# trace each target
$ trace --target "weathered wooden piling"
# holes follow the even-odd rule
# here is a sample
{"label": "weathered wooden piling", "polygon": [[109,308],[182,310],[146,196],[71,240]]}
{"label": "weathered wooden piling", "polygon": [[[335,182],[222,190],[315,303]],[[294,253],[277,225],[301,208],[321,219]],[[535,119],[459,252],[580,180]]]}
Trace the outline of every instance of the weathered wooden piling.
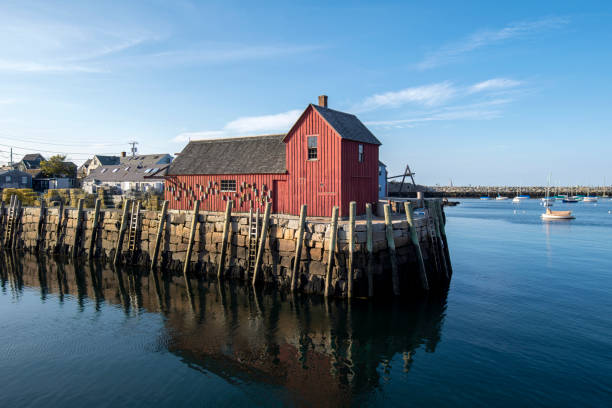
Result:
{"label": "weathered wooden piling", "polygon": [[61,246],[61,235],[62,225],[64,213],[64,206],[63,201],[60,201],[60,204],[58,210],[58,219],[56,229],[56,243],[54,251],[57,252],[58,250]]}
{"label": "weathered wooden piling", "polygon": [[444,274],[447,281],[450,277],[449,275],[448,264],[445,253],[443,247],[439,223],[440,224],[436,209],[436,205],[435,201],[426,201],[426,207],[432,220],[434,231],[434,235],[433,237],[436,247],[435,253],[439,254],[439,261],[440,267]]}
{"label": "weathered wooden piling", "polygon": [[446,223],[443,210],[441,201],[436,199],[436,210],[438,217],[439,222],[439,226],[444,247],[444,251],[447,265],[448,277],[451,278],[453,270],[452,269],[452,265],[448,243],[446,234],[445,229],[445,223]]}
{"label": "weathered wooden piling", "polygon": [[189,239],[187,248],[185,256],[185,259],[183,267],[183,273],[186,279],[187,278],[187,274],[189,267],[191,258],[191,254],[193,249],[195,234],[198,222],[199,214],[200,200],[195,200],[194,204],[193,215],[190,231]]}
{"label": "weathered wooden piling", "polygon": [[11,243],[12,250],[17,248],[19,236],[18,233],[19,226],[22,214],[22,204],[20,200],[16,198],[16,207],[14,220],[13,227],[13,235]]}
{"label": "weathered wooden piling", "polygon": [[164,230],[164,228],[167,216],[168,202],[166,199],[162,204],[162,208],[159,219],[159,223],[157,232],[155,242],[154,250],[151,262],[151,270],[154,270],[156,265],[160,247],[161,242]]}
{"label": "weathered wooden piling", "polygon": [[353,294],[353,286],[354,264],[355,235],[356,202],[354,201],[349,203],[349,255],[348,259],[347,282],[347,294],[348,298],[352,298]]}
{"label": "weathered wooden piling", "polygon": [[297,279],[299,272],[300,263],[303,243],[304,229],[305,225],[305,221],[307,210],[307,204],[302,204],[300,212],[300,216],[298,230],[296,238],[296,250],[293,265],[291,277],[291,282],[290,287],[291,291],[295,291],[297,284]]}
{"label": "weathered wooden piling", "polygon": [[367,262],[368,295],[369,297],[373,297],[374,293],[373,276],[373,239],[372,216],[372,207],[370,203],[366,203],[366,240]]}
{"label": "weathered wooden piling", "polygon": [[121,258],[123,243],[124,236],[127,224],[127,220],[130,202],[132,200],[126,199],[123,204],[123,209],[120,227],[118,234],[118,238],[116,248],[113,264],[117,266]]}
{"label": "weathered wooden piling", "polygon": [[79,233],[81,228],[82,218],[83,203],[84,199],[80,198],[77,204],[76,217],[76,221],[74,234],[74,238],[72,244],[72,248],[71,255],[74,259],[78,254],[79,240],[80,236]]}
{"label": "weathered wooden piling", "polygon": [[257,281],[258,274],[261,267],[262,259],[265,248],[265,244],[267,239],[267,235],[269,227],[269,223],[271,208],[271,202],[267,202],[264,213],[264,218],[262,224],[262,228],[261,233],[259,239],[259,243],[253,273],[252,283],[254,286]]}
{"label": "weathered wooden piling", "polygon": [[392,221],[390,208],[389,204],[384,204],[385,230],[389,252],[390,259],[392,271],[392,277],[393,291],[394,295],[399,296],[400,294],[400,286],[397,262],[395,241],[394,238]]}
{"label": "weathered wooden piling", "polygon": [[332,212],[332,217],[330,226],[329,251],[328,263],[327,264],[325,282],[324,296],[328,297],[330,293],[331,279],[333,268],[337,235],[338,219],[338,214],[339,210],[337,206],[334,206]]}
{"label": "weathered wooden piling", "polygon": [[221,252],[219,256],[219,260],[217,272],[217,277],[220,278],[222,277],[225,266],[225,260],[226,256],[229,231],[231,227],[231,213],[233,201],[228,199],[226,207],[224,223],[222,241]]}
{"label": "weathered wooden piling", "polygon": [[92,223],[92,231],[90,236],[90,240],[88,246],[88,258],[91,260],[93,257],[95,250],[95,244],[99,227],[101,200],[96,198]]}
{"label": "weathered wooden piling", "polygon": [[40,206],[40,213],[37,227],[36,248],[39,249],[42,243],[46,214],[47,213],[46,208],[46,203],[44,199],[41,199]]}
{"label": "weathered wooden piling", "polygon": [[418,192],[417,193],[417,208],[422,208],[425,206],[424,193],[420,191]]}
{"label": "weathered wooden piling", "polygon": [[418,265],[419,269],[419,275],[422,288],[429,291],[429,285],[427,276],[423,257],[415,225],[413,211],[412,207],[412,203],[408,202],[404,202],[404,205],[408,226],[410,230],[410,238],[415,250]]}

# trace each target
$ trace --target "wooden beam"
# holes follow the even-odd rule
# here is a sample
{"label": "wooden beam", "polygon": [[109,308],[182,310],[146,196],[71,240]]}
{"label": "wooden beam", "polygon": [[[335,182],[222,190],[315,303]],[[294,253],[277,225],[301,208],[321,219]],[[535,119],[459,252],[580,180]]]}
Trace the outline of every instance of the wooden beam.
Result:
{"label": "wooden beam", "polygon": [[348,297],[352,299],[353,293],[353,286],[354,264],[355,233],[356,204],[357,202],[353,201],[349,203],[349,256],[348,260],[347,283],[347,287]]}
{"label": "wooden beam", "polygon": [[89,252],[88,254],[88,258],[91,259],[93,258],[95,251],[95,245],[97,237],[97,233],[99,228],[99,219],[101,203],[101,199],[96,199],[95,204],[93,217],[92,224],[92,230],[88,247]]}
{"label": "wooden beam", "polygon": [[36,247],[38,251],[44,239],[42,235],[46,214],[46,209],[45,200],[41,198],[39,220],[37,228],[37,238]]}
{"label": "wooden beam", "polygon": [[156,266],[158,256],[164,230],[164,228],[167,216],[168,202],[169,201],[165,200],[162,205],[161,213],[159,219],[159,223],[158,227],[153,255],[151,263],[151,270],[154,270]]}
{"label": "wooden beam", "polygon": [[296,238],[296,249],[294,261],[292,270],[291,279],[291,285],[290,287],[291,291],[295,291],[297,284],[297,276],[298,278],[303,242],[303,237],[304,233],[305,221],[307,210],[307,205],[303,204],[301,207],[300,215],[298,232]]}
{"label": "wooden beam", "polygon": [[426,207],[428,210],[428,216],[432,219],[434,230],[434,238],[435,246],[434,250],[437,251],[437,255],[441,257],[440,266],[444,271],[445,277],[448,281],[450,277],[449,274],[445,253],[442,247],[443,246],[442,241],[438,218],[436,210],[435,202],[428,200],[426,202]]}
{"label": "wooden beam", "polygon": [[368,296],[372,298],[374,293],[373,282],[373,239],[372,216],[372,207],[371,203],[366,203],[366,238],[367,262],[368,289]]}
{"label": "wooden beam", "polygon": [[113,264],[116,265],[118,264],[121,258],[123,242],[125,232],[127,224],[127,221],[130,203],[131,200],[125,199],[123,205],[124,205],[123,209],[121,222],[120,229],[118,233],[118,237],[114,259]]}
{"label": "wooden beam", "polygon": [[56,228],[56,240],[55,251],[57,251],[61,246],[61,234],[62,226],[64,211],[64,206],[63,201],[60,200],[60,204],[58,210],[58,220]]}
{"label": "wooden beam", "polygon": [[390,204],[385,204],[384,206],[385,228],[392,270],[392,276],[393,292],[395,296],[400,296],[400,287],[398,271],[396,255],[396,249],[394,240],[392,220],[391,217]]}
{"label": "wooden beam", "polygon": [[16,207],[14,220],[13,231],[13,235],[11,245],[12,249],[16,249],[18,241],[17,243],[19,236],[18,231],[21,215],[22,217],[22,204],[20,200],[16,198]]}
{"label": "wooden beam", "polygon": [[332,218],[330,226],[329,251],[328,261],[326,271],[325,285],[324,296],[328,297],[330,293],[331,278],[333,267],[335,252],[337,235],[338,219],[338,212],[339,210],[337,206],[334,206],[332,212]]}
{"label": "wooden beam", "polygon": [[417,259],[417,263],[419,268],[419,275],[421,283],[423,289],[429,290],[429,285],[425,267],[419,240],[418,237],[414,220],[412,205],[412,203],[408,202],[404,202],[404,205],[411,241],[415,249]]}
{"label": "wooden beam", "polygon": [[[187,279],[187,274],[190,262],[194,241],[199,215],[200,200],[195,200],[194,204],[193,215],[190,232],[187,250],[186,252],[183,270],[184,277]],[[224,233],[225,236],[225,230]]]}
{"label": "wooden beam", "polygon": [[444,251],[446,260],[446,264],[448,273],[447,274],[449,278],[452,276],[452,265],[447,238],[445,230],[445,219],[443,211],[442,204],[441,200],[436,200],[435,206],[438,217],[438,223],[444,247]]}
{"label": "wooden beam", "polygon": [[265,248],[265,244],[269,227],[269,223],[271,208],[271,202],[267,201],[264,213],[264,218],[262,224],[262,228],[261,233],[259,239],[259,243],[253,273],[252,283],[254,286],[257,281],[258,274],[261,267],[262,259]]}
{"label": "wooden beam", "polygon": [[75,258],[78,254],[78,246],[80,241],[79,238],[79,231],[81,226],[83,205],[83,198],[79,198],[77,206],[77,215],[73,241],[72,246],[72,258]]}
{"label": "wooden beam", "polygon": [[223,232],[222,244],[217,273],[217,277],[220,278],[224,275],[223,274],[227,249],[227,245],[228,241],[229,231],[231,227],[231,212],[233,203],[232,199],[227,201],[225,216]]}

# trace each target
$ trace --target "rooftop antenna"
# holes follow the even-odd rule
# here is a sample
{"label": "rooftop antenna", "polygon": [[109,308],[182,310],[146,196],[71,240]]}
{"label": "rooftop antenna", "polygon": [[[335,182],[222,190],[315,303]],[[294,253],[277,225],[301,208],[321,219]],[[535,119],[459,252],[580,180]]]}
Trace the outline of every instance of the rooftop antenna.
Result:
{"label": "rooftop antenna", "polygon": [[131,147],[132,157],[135,157],[137,150],[136,145],[139,143],[136,141],[132,141],[128,143],[133,147]]}

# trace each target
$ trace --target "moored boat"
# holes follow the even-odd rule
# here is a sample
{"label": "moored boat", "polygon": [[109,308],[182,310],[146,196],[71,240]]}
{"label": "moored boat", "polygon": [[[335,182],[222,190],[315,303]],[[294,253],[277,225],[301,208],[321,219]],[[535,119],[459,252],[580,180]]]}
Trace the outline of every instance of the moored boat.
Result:
{"label": "moored boat", "polygon": [[541,217],[544,220],[568,220],[575,219],[575,217],[573,216],[571,211],[553,211],[549,208],[547,208],[545,213],[542,214]]}

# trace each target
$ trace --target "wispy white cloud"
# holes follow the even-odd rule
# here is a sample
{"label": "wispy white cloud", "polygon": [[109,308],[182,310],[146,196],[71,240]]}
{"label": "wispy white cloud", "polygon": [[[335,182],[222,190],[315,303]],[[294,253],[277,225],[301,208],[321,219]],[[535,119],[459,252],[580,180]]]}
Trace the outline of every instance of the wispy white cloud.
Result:
{"label": "wispy white cloud", "polygon": [[117,23],[110,20],[98,21],[89,25],[73,21],[66,21],[56,18],[44,18],[40,16],[0,15],[0,71],[9,72],[34,73],[98,73],[137,67],[138,69],[184,65],[203,65],[285,57],[292,55],[312,52],[325,47],[319,44],[241,44],[222,42],[212,42],[185,44],[179,49],[173,47],[173,36],[162,29],[150,28],[140,24],[129,25]]}
{"label": "wispy white cloud", "polygon": [[422,69],[427,69],[448,63],[469,52],[506,41],[512,39],[526,37],[547,30],[557,29],[568,24],[570,19],[562,17],[548,17],[537,20],[512,23],[498,30],[484,30],[473,33],[461,41],[446,45],[435,51],[428,54],[422,61],[417,64],[417,68]]}
{"label": "wispy white cloud", "polygon": [[506,78],[494,78],[492,79],[486,80],[475,84],[470,87],[469,90],[470,93],[474,93],[486,91],[500,90],[505,89],[514,88],[521,85],[523,82]]}
{"label": "wispy white cloud", "polygon": [[295,122],[303,111],[297,110],[291,110],[281,113],[268,115],[241,117],[229,122],[220,130],[210,130],[180,133],[172,139],[175,142],[185,142],[190,140],[205,139],[210,139],[239,136],[247,136],[256,134],[280,132],[286,132]]}
{"label": "wispy white cloud", "polygon": [[363,112],[391,108],[395,108],[410,104],[423,107],[428,107],[443,106],[453,99],[464,98],[472,94],[496,91],[518,87],[524,82],[508,78],[493,78],[467,86],[456,85],[450,81],[446,81],[434,84],[406,88],[398,91],[392,91],[373,95],[365,98],[363,102],[357,105],[354,110],[358,112]]}
{"label": "wispy white cloud", "polygon": [[503,114],[502,106],[512,102],[514,100],[507,98],[499,98],[480,102],[449,106],[426,112],[421,112],[411,116],[399,119],[372,121],[365,122],[366,125],[376,127],[393,127],[398,128],[413,127],[419,124],[430,122],[466,120],[489,120],[501,117]]}
{"label": "wispy white cloud", "polygon": [[446,101],[454,96],[456,90],[452,83],[447,81],[439,83],[407,88],[398,91],[394,91],[373,95],[365,99],[361,105],[357,107],[357,110],[364,111],[373,110],[383,108],[389,108],[398,107],[408,103],[414,103],[429,106],[436,105]]}

